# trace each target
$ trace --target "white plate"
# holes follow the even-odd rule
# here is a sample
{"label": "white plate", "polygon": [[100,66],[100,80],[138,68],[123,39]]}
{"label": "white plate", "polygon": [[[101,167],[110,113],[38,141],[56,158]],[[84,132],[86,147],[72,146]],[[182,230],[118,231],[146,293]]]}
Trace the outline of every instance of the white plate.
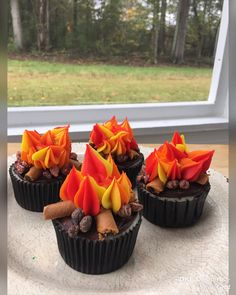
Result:
{"label": "white plate", "polygon": [[[207,198],[202,218],[195,226],[183,229],[165,229],[154,225],[143,219],[133,254],[127,264],[120,269],[112,273],[103,275],[88,275],[80,273],[67,266],[59,254],[54,230],[51,222],[43,220],[41,213],[36,213],[24,210],[15,201],[11,184],[9,179],[8,194],[8,294],[15,295],[26,295],[93,294],[110,293],[123,294],[158,294],[162,295],[183,294],[228,294],[228,183],[223,175],[211,169],[211,190]],[[73,150],[81,156],[85,150],[85,144],[73,144]],[[141,147],[141,151],[147,156],[153,149]],[[15,160],[15,156],[11,156],[7,159],[10,164]]]}

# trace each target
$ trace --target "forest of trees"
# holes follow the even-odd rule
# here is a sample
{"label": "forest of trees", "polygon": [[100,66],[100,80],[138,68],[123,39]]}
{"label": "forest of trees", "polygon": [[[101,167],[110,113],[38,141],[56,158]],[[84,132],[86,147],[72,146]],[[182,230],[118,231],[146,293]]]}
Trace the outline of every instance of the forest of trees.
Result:
{"label": "forest of trees", "polygon": [[146,63],[152,63],[157,64],[162,61],[180,64],[187,60],[194,61],[207,59],[211,61],[214,57],[215,47],[220,22],[223,0],[59,0],[11,0],[9,10],[9,51],[14,52],[30,53],[34,52],[40,53],[66,53],[74,57],[110,60],[115,58],[119,60],[136,59],[141,60]]}

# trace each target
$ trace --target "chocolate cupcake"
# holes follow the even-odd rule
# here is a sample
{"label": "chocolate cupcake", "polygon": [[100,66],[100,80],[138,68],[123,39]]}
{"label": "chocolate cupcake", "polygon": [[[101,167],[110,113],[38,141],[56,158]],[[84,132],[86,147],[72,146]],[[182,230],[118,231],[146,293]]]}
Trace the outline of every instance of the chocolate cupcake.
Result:
{"label": "chocolate cupcake", "polygon": [[21,151],[16,153],[16,161],[9,167],[9,172],[13,187],[15,199],[22,208],[32,211],[39,212],[43,211],[44,206],[59,201],[59,190],[66,176],[74,164],[79,170],[80,164],[75,153],[71,153],[71,143],[68,132],[69,126],[58,127],[48,131],[45,134],[41,135],[36,131],[25,130],[22,139]]}
{"label": "chocolate cupcake", "polygon": [[178,132],[175,132],[171,142],[166,142],[150,154],[146,160],[146,164],[143,168],[138,178],[137,190],[140,203],[143,204],[143,216],[152,223],[164,227],[183,227],[192,225],[197,222],[202,214],[206,198],[210,190],[209,175],[207,174],[212,158],[214,151],[195,151],[189,152],[185,143],[184,136],[180,136]]}
{"label": "chocolate cupcake", "polygon": [[94,148],[105,158],[110,154],[115,162],[120,172],[124,171],[127,175],[132,183],[132,187],[134,188],[136,184],[136,178],[141,168],[144,161],[144,157],[139,148],[135,139],[131,128],[129,123],[127,119],[126,119],[119,125],[114,115],[111,119],[103,124],[95,124],[91,133],[89,141],[90,145]]}
{"label": "chocolate cupcake", "polygon": [[45,219],[51,219],[55,230],[59,252],[64,260],[69,266],[78,271],[89,274],[102,274],[111,272],[119,268],[127,262],[132,254],[135,244],[141,222],[141,214],[142,206],[135,198],[132,190],[130,181],[124,172],[120,174],[111,156],[108,161],[103,158],[91,147],[87,145],[85,156],[81,171],[78,171],[73,168],[67,177],[60,190],[60,198],[64,201],[49,205],[44,208],[44,215]]}

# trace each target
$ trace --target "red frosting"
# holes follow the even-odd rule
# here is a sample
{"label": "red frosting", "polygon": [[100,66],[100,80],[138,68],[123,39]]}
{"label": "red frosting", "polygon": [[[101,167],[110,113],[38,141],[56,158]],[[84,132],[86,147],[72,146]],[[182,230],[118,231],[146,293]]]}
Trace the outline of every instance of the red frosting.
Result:
{"label": "red frosting", "polygon": [[21,159],[31,164],[40,169],[44,169],[49,168],[56,166],[62,167],[64,165],[69,161],[69,156],[71,152],[71,142],[69,136],[69,125],[67,126],[54,128],[41,135],[36,131],[25,130],[22,137],[21,152]]}
{"label": "red frosting", "polygon": [[108,178],[112,171],[112,165],[105,159],[95,150],[89,145],[87,143],[86,147],[86,151],[85,153],[81,171],[83,175],[90,175],[94,177],[98,183],[105,181],[103,180]]}
{"label": "red frosting", "polygon": [[101,204],[105,206],[104,208],[110,208],[115,212],[117,212],[123,204],[127,204],[131,196],[132,188],[130,181],[125,173],[120,174],[120,173],[110,154],[107,159],[104,159],[98,152],[89,145],[87,145],[81,172],[76,170],[74,166],[66,178],[60,190],[60,198],[63,200],[70,200],[74,202],[76,206],[81,208],[85,214],[94,216],[99,213]]}
{"label": "red frosting", "polygon": [[146,172],[149,177],[149,181],[151,181],[158,176],[164,184],[167,180],[184,179],[190,181],[196,181],[202,173],[206,173],[210,166],[214,150],[207,151],[203,151],[199,150],[190,152],[187,151],[187,147],[184,140],[184,135],[180,136],[179,132],[175,132],[171,142],[172,143],[166,142],[157,149],[156,149],[150,154],[146,160]]}
{"label": "red frosting", "polygon": [[95,124],[92,131],[90,135],[90,143],[92,143],[98,151],[103,153],[107,155],[110,153],[114,155],[123,155],[127,153],[131,149],[138,150],[138,146],[133,134],[132,130],[127,119],[127,118],[119,125],[114,115],[111,119],[103,124]]}
{"label": "red frosting", "polygon": [[74,197],[80,186],[81,182],[83,178],[82,174],[73,166],[73,167],[70,172],[67,176],[60,189],[60,198],[63,200],[69,200],[74,201]]}
{"label": "red frosting", "polygon": [[94,187],[92,182],[90,176],[85,176],[81,183],[79,190],[76,192],[74,200],[76,205],[82,209],[86,215],[90,215],[94,216],[98,214],[100,211],[100,202],[97,191]]}

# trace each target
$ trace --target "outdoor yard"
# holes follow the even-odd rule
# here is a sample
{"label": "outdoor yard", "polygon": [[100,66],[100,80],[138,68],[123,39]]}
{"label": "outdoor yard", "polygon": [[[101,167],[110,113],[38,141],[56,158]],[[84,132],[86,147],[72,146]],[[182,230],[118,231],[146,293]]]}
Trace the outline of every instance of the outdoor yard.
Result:
{"label": "outdoor yard", "polygon": [[128,103],[149,102],[198,101],[207,100],[211,81],[212,69],[208,68],[169,66],[143,67],[137,67],[113,65],[93,64],[71,64],[26,60],[27,61],[9,59],[8,64],[8,106],[31,106],[64,105],[96,104],[115,103]]}

